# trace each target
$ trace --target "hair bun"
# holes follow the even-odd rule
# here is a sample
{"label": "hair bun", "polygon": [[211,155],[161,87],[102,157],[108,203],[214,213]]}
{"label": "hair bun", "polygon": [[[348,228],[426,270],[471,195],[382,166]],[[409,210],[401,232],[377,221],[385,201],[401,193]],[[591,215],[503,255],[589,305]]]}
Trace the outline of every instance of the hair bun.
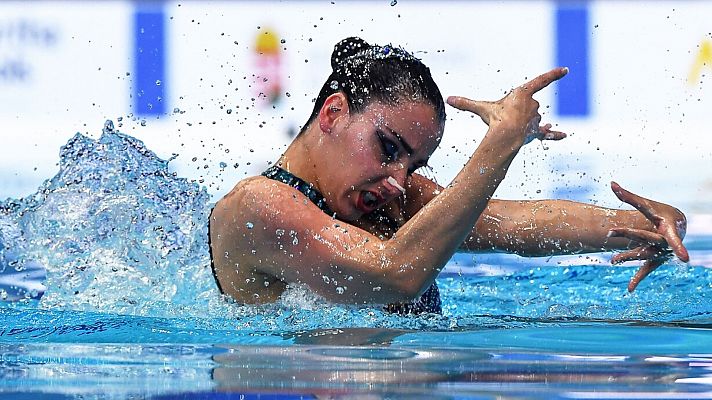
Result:
{"label": "hair bun", "polygon": [[363,50],[370,48],[370,45],[362,39],[357,37],[349,37],[342,40],[334,46],[334,50],[331,56],[331,63],[332,69],[337,69],[344,59],[354,55]]}

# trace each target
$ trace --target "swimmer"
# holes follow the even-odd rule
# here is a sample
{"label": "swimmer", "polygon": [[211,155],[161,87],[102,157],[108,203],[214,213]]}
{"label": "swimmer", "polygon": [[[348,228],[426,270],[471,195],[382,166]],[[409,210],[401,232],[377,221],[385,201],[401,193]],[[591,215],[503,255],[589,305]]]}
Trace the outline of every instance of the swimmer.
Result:
{"label": "swimmer", "polygon": [[304,285],[331,302],[354,304],[383,304],[389,311],[405,313],[440,312],[440,299],[435,278],[456,251],[477,252],[505,251],[525,256],[537,256],[623,250],[612,258],[612,262],[644,261],[627,288],[632,291],[644,277],[673,255],[684,261],[690,259],[682,242],[686,226],[685,216],[676,208],[635,195],[612,182],[611,188],[617,197],[637,210],[615,210],[564,200],[518,201],[491,199],[520,148],[533,139],[560,140],[567,135],[551,129],[551,124],[540,125],[539,103],[531,96],[567,74],[567,68],[555,68],[520,86],[498,101],[476,101],[461,97],[448,97],[447,105],[479,116],[489,129],[474,153],[449,186],[442,187],[417,172],[426,165],[442,138],[446,117],[446,104],[426,65],[401,47],[371,45],[358,38],[347,38],[336,45],[331,58],[332,72],[319,92],[312,112],[302,130],[273,166],[260,176],[243,179],[215,205],[210,217],[209,233],[213,270],[221,292],[242,304],[275,302],[289,285]]}

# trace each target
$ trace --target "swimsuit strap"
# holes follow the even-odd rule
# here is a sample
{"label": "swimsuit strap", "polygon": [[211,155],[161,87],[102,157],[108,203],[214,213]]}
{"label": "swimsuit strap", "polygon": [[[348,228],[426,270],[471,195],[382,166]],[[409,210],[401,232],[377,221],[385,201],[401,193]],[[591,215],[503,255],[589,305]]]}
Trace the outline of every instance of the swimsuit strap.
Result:
{"label": "swimsuit strap", "polygon": [[312,202],[325,213],[331,216],[335,216],[335,213],[329,208],[323,195],[311,184],[296,176],[284,169],[276,165],[274,165],[262,173],[263,176],[286,184],[296,189],[307,197]]}

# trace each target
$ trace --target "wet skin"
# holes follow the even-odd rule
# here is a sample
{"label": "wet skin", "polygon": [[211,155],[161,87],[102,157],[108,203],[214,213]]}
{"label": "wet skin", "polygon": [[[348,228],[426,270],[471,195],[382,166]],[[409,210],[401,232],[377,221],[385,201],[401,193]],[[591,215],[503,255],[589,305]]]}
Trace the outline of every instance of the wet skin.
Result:
{"label": "wet skin", "polygon": [[[538,103],[531,96],[567,72],[557,68],[532,80],[496,102],[479,102],[460,97],[447,99],[451,106],[479,115],[490,128],[474,154],[449,187],[443,188],[412,171],[425,164],[441,139],[442,129],[430,104],[406,101],[396,106],[373,103],[360,113],[351,112],[342,93],[331,95],[307,130],[294,141],[279,161],[283,168],[310,183],[324,195],[337,220],[325,214],[296,189],[264,177],[249,178],[238,183],[234,189],[217,203],[211,218],[211,240],[216,274],[225,293],[241,303],[274,302],[289,284],[301,283],[329,300],[342,303],[386,303],[411,300],[427,289],[454,251],[507,251],[529,256],[579,253],[637,247],[624,254],[620,260],[645,259],[640,279],[667,256],[669,244],[683,262],[687,256],[681,241],[685,216],[672,207],[617,190],[620,199],[634,205],[639,211],[611,210],[580,203],[556,200],[538,201],[510,201],[490,199],[518,150],[532,138],[561,139],[566,135],[550,130],[550,125],[539,127]],[[385,220],[375,214],[386,214]],[[404,196],[399,187],[407,189]]]}
{"label": "wet skin", "polygon": [[[442,129],[431,106],[423,103],[409,103],[398,107],[373,104],[362,113],[350,114],[344,97],[334,96],[315,125],[319,130],[298,138],[279,161],[281,166],[310,183],[325,196],[329,208],[337,214],[338,221],[326,215],[295,189],[264,177],[250,178],[239,183],[227,196],[217,203],[211,221],[211,239],[218,278],[224,291],[240,302],[267,302],[276,300],[285,288],[287,282],[268,272],[278,268],[267,264],[275,245],[287,260],[293,270],[308,269],[309,263],[318,263],[319,254],[339,252],[339,256],[354,259],[357,252],[349,250],[367,247],[387,239],[408,217],[403,208],[416,202],[421,193],[402,194],[400,187],[407,186],[413,171],[424,165],[440,141]],[[340,279],[331,272],[315,278],[323,282],[325,276],[338,283]],[[375,212],[391,216],[388,223],[376,217]],[[368,281],[369,291],[379,286],[377,280]],[[235,219],[239,224],[222,225],[218,222]],[[245,249],[230,245],[245,243],[246,238],[249,244]],[[242,237],[235,240],[223,240],[224,235]],[[341,282],[350,282],[348,274],[344,272]],[[339,286],[331,286],[332,293]]]}

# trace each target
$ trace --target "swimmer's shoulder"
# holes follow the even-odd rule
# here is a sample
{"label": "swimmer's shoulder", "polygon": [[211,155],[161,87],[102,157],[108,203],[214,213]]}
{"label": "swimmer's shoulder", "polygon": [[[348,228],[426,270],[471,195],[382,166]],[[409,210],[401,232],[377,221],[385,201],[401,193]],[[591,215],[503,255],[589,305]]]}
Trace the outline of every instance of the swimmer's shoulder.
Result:
{"label": "swimmer's shoulder", "polygon": [[234,206],[243,206],[247,204],[270,203],[282,200],[308,199],[303,194],[296,189],[284,183],[260,175],[246,178],[238,182],[229,193],[224,196],[216,205]]}
{"label": "swimmer's shoulder", "polygon": [[231,202],[236,200],[247,195],[256,191],[259,192],[262,188],[267,182],[267,178],[263,176],[253,176],[241,180],[218,202]]}
{"label": "swimmer's shoulder", "polygon": [[[330,220],[331,216],[327,215],[301,192],[290,185],[262,176],[256,176],[241,180],[227,195],[217,202],[213,210],[213,215],[226,221],[229,220],[231,224],[237,223],[257,225],[258,224],[274,232],[273,227],[295,229],[302,227],[314,225],[314,227],[326,224],[325,220]],[[257,235],[253,230],[250,235]]]}
{"label": "swimmer's shoulder", "polygon": [[232,190],[219,200],[215,204],[212,211],[210,223],[211,228],[216,232],[220,231],[225,234],[222,230],[230,232],[230,235],[242,234],[237,227],[250,223],[256,218],[259,217],[259,213],[264,209],[264,205],[268,198],[268,179],[262,176],[255,176],[246,178],[240,181],[234,186]]}

